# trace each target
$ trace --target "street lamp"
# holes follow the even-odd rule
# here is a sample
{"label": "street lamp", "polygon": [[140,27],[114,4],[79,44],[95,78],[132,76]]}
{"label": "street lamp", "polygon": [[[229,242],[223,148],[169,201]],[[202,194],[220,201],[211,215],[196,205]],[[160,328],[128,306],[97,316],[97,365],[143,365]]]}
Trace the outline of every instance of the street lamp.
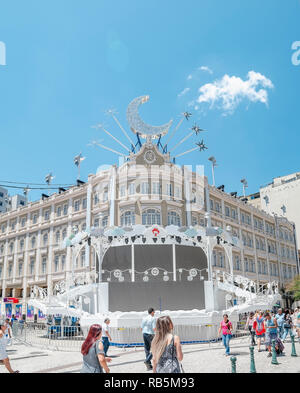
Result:
{"label": "street lamp", "polygon": [[248,184],[246,180],[246,179],[242,179],[241,182],[243,185],[243,189],[244,199],[246,196],[245,190],[248,186]]}
{"label": "street lamp", "polygon": [[208,158],[209,162],[210,160],[212,164],[212,174],[213,182],[213,186],[215,186],[215,182],[214,171],[214,167],[217,166],[216,160],[214,156],[210,156],[212,157]]}

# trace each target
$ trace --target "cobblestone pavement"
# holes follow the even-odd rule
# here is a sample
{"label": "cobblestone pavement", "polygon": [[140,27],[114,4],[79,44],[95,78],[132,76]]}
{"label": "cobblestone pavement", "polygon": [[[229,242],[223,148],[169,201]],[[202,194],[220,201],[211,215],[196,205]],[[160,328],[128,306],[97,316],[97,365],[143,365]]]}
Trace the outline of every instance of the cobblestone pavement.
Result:
{"label": "cobblestone pavement", "polygon": [[[77,352],[67,352],[51,351],[46,349],[34,347],[15,342],[12,346],[8,346],[8,352],[13,369],[17,369],[21,372],[34,373],[80,373],[82,358],[81,354]],[[183,346],[184,359],[182,363],[186,373],[192,372],[201,373],[231,373],[231,364],[230,357],[224,356],[224,349],[221,343],[215,343],[213,344],[195,344]],[[278,357],[279,365],[271,365],[271,358],[267,358],[267,352],[264,351],[259,353],[255,346],[255,364],[257,373],[287,373],[289,372],[300,373],[300,344],[296,342],[296,349],[298,357],[291,357],[291,344],[289,341],[285,343],[285,356]],[[135,349],[131,348],[125,349],[110,347],[109,351],[109,355],[113,357],[110,367],[111,373],[143,373],[147,372],[144,363],[144,350],[140,347]],[[231,355],[237,356],[237,362],[236,364],[237,372],[249,373],[250,367],[249,339],[245,337],[231,340]],[[6,373],[5,367],[1,364],[0,369],[0,373]]]}

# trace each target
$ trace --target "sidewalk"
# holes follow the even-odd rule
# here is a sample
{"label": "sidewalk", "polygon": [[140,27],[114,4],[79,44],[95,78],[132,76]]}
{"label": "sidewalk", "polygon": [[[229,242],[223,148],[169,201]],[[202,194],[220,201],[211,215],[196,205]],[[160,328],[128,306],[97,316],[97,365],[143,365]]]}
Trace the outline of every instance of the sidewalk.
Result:
{"label": "sidewalk", "polygon": [[[81,368],[82,360],[81,354],[76,352],[65,352],[51,351],[33,347],[18,343],[15,343],[7,348],[13,369],[17,369],[21,372],[34,373],[79,373]],[[209,345],[203,344],[183,345],[183,351],[184,355],[183,366],[186,373],[192,372],[199,373],[231,373],[231,364],[230,357],[224,357],[224,349],[221,343]],[[257,347],[255,347],[255,363],[257,373],[300,373],[300,344],[296,342],[296,350],[298,357],[291,357],[291,342],[285,343],[285,356],[277,357],[279,365],[271,365],[271,358],[267,358],[267,352],[257,352]],[[122,349],[110,346],[109,355],[113,357],[110,367],[111,373],[143,373],[147,372],[144,363],[144,352],[143,348],[131,349]],[[238,373],[249,373],[250,367],[249,338],[238,338],[231,341],[231,354],[237,357],[236,367]],[[6,372],[5,366],[0,365],[0,373]]]}

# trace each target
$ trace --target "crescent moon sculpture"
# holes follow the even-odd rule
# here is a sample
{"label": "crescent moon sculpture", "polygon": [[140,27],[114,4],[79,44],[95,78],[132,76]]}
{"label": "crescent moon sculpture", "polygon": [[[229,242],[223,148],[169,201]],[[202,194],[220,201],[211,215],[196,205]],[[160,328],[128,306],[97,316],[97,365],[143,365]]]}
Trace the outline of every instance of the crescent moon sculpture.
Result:
{"label": "crescent moon sculpture", "polygon": [[163,125],[159,126],[152,126],[145,123],[140,117],[138,111],[139,105],[146,103],[149,99],[149,95],[146,96],[142,96],[134,99],[129,105],[127,109],[127,120],[129,124],[132,131],[136,134],[138,133],[140,137],[145,138],[149,137],[155,139],[160,136],[164,136],[169,130],[174,120],[171,120],[167,123]]}

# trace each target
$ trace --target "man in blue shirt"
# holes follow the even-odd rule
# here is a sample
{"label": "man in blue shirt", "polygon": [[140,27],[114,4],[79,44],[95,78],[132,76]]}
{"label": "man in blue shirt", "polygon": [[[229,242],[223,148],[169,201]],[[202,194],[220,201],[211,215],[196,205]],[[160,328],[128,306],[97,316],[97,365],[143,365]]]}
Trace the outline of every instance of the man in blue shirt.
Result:
{"label": "man in blue shirt", "polygon": [[148,316],[143,318],[141,327],[143,335],[144,342],[144,346],[146,357],[145,364],[147,368],[147,370],[151,370],[153,368],[151,364],[152,354],[150,351],[151,349],[151,343],[154,337],[156,321],[154,317],[155,311],[152,307],[148,309]]}
{"label": "man in blue shirt", "polygon": [[283,313],[281,308],[279,308],[277,313],[275,317],[277,321],[278,329],[278,334],[281,339],[284,331],[283,327],[285,314]]}

